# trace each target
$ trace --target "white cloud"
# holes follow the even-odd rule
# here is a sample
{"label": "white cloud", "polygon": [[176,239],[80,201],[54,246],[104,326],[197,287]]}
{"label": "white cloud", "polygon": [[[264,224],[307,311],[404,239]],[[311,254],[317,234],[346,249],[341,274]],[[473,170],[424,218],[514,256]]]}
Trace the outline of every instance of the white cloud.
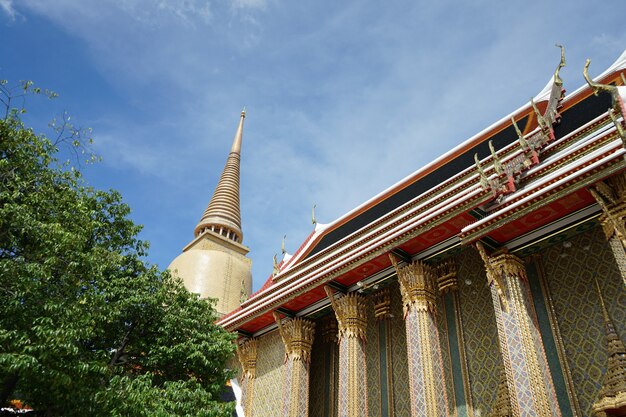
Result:
{"label": "white cloud", "polygon": [[237,9],[264,9],[267,5],[267,0],[231,0],[233,7]]}
{"label": "white cloud", "polygon": [[15,20],[17,13],[13,5],[13,1],[11,0],[0,0],[0,8],[11,20]]}

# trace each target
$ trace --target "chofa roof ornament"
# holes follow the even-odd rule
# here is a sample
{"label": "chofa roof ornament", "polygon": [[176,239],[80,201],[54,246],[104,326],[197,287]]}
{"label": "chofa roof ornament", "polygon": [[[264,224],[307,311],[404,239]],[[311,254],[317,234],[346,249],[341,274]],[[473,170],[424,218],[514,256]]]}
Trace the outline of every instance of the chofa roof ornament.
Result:
{"label": "chofa roof ornament", "polygon": [[593,91],[594,95],[598,95],[602,91],[609,92],[614,97],[617,93],[617,87],[612,85],[607,85],[599,83],[594,81],[589,77],[588,70],[590,63],[590,59],[586,59],[586,62],[583,71],[583,75],[587,83]]}
{"label": "chofa roof ornament", "polygon": [[563,45],[557,44],[555,46],[561,49],[561,58],[559,63],[554,73],[554,83],[559,86],[563,86],[563,81],[560,77],[560,70],[566,65],[565,56],[565,51]]}

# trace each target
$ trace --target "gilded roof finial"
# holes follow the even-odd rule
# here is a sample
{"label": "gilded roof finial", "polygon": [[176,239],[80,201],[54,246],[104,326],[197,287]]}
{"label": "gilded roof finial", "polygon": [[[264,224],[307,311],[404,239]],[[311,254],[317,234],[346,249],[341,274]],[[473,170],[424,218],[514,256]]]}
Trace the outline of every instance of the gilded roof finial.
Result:
{"label": "gilded roof finial", "polygon": [[554,81],[556,85],[562,86],[563,85],[563,81],[560,77],[560,70],[566,65],[564,47],[559,44],[554,45],[559,48],[560,48],[561,52],[561,58],[559,63],[555,71],[554,76]]}
{"label": "gilded roof finial", "polygon": [[475,152],[474,157],[475,163],[478,171],[479,171],[480,182],[481,186],[484,190],[489,190],[490,186],[488,179],[482,167],[478,158],[478,154],[476,153]]}
{"label": "gilded roof finial", "polygon": [[530,150],[530,147],[528,143],[525,139],[514,118],[515,117],[511,117],[511,121],[518,136],[519,141],[521,146],[524,151],[526,151]]}
{"label": "gilded roof finial", "polygon": [[501,163],[498,157],[497,156],[495,149],[491,140],[488,143],[492,158],[495,171],[496,171],[497,175],[501,175],[503,172],[503,168]]}
{"label": "gilded roof finial", "polygon": [[617,87],[610,85],[606,85],[598,83],[594,81],[589,77],[588,70],[590,63],[590,59],[587,59],[583,71],[583,75],[586,81],[596,96],[601,92],[599,91],[604,91],[608,92],[612,94],[617,91]]}
{"label": "gilded roof finial", "polygon": [[277,254],[274,254],[273,259],[273,269],[272,276],[275,276],[280,272],[277,259]]}
{"label": "gilded roof finial", "polygon": [[599,298],[606,331],[606,338],[608,346],[608,360],[606,372],[604,376],[602,385],[598,393],[598,398],[592,406],[593,413],[599,416],[604,416],[623,415],[618,413],[626,407],[626,348],[619,337],[611,320],[602,296],[599,284],[595,275],[594,279]]}
{"label": "gilded roof finial", "polygon": [[544,130],[549,127],[548,126],[543,116],[539,110],[533,98],[531,98],[530,101],[532,107],[536,115],[538,124],[541,129]]}

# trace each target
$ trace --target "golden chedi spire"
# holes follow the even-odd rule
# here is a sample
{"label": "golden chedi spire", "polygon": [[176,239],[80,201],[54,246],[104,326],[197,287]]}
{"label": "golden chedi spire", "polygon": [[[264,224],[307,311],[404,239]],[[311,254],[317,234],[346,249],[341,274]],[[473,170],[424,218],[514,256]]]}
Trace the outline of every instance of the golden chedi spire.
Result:
{"label": "golden chedi spire", "polygon": [[204,231],[209,230],[222,235],[236,242],[242,243],[243,235],[241,227],[240,200],[239,192],[240,178],[240,158],[243,126],[245,117],[245,108],[241,113],[239,124],[234,138],[233,143],[220,179],[210,202],[194,231],[196,237]]}
{"label": "golden chedi spire", "polygon": [[595,282],[600,300],[600,305],[605,325],[606,337],[608,348],[608,358],[607,369],[596,401],[592,406],[592,410],[597,417],[609,417],[613,416],[620,417],[626,415],[626,348],[617,334],[614,324],[610,318],[602,297],[599,285],[596,278]]}
{"label": "golden chedi spire", "polygon": [[217,299],[215,307],[219,315],[223,315],[240,306],[241,302],[246,299],[252,290],[251,260],[245,256],[250,250],[242,244],[242,238],[239,191],[240,169],[240,158],[243,124],[246,111],[242,111],[235,137],[223,171],[213,196],[194,232],[194,238],[172,262],[168,268],[173,275],[181,279],[188,290],[204,299]]}

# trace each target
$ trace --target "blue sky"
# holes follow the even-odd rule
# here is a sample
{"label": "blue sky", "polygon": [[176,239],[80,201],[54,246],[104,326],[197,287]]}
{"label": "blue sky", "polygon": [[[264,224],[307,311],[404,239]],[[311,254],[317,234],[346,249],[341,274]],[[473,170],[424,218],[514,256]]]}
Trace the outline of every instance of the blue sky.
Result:
{"label": "blue sky", "polygon": [[228,153],[242,106],[248,110],[244,132],[241,191],[244,243],[252,249],[254,290],[259,288],[272,271],[272,254],[279,253],[282,237],[287,234],[286,249],[292,254],[313,228],[310,219],[313,203],[320,223],[332,221],[528,101],[545,86],[559,60],[556,41],[566,46],[567,67],[561,72],[567,89],[572,91],[583,83],[581,72],[586,57],[592,58],[591,75],[601,73],[626,49],[623,1],[607,0],[598,7],[582,1],[413,1],[149,0],[0,0],[0,77],[14,82],[26,78],[61,94],[55,102],[29,101],[29,121],[43,130],[48,120],[66,109],[78,124],[94,128],[95,148],[104,161],[85,170],[86,177],[95,187],[119,189],[133,209],[132,218],[145,226],[141,236],[151,242],[150,261],[164,268],[193,237],[193,230],[209,200]]}

